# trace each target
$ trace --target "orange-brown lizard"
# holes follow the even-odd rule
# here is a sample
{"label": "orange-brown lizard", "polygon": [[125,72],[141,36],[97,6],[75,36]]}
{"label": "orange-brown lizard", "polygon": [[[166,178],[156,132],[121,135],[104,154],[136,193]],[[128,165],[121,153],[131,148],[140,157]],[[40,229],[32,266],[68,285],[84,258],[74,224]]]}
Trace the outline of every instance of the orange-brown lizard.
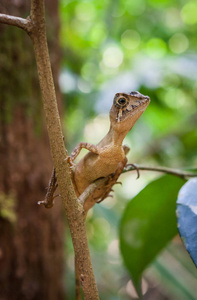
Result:
{"label": "orange-brown lizard", "polygon": [[[73,183],[78,198],[90,184],[101,178],[106,178],[106,181],[93,192],[86,200],[84,205],[84,209],[86,213],[95,203],[104,200],[109,194],[113,185],[115,184],[123,169],[127,162],[126,155],[130,149],[122,144],[125,137],[145,110],[150,102],[150,98],[141,94],[141,93],[135,91],[128,94],[126,93],[117,93],[114,98],[110,113],[110,129],[106,136],[96,145],[82,142],[73,150],[69,159],[71,166],[83,147],[89,151],[76,165],[71,171]],[[45,200],[39,203],[45,204],[45,207],[51,207],[53,204],[53,195],[56,185],[55,171],[53,174]]]}

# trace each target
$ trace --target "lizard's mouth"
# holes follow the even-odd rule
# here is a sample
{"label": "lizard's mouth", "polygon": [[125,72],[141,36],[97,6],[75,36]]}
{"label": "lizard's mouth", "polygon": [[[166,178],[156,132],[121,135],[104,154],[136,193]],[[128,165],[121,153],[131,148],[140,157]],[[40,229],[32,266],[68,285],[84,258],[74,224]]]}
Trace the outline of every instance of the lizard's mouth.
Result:
{"label": "lizard's mouth", "polygon": [[141,107],[141,106],[143,107],[148,105],[150,101],[150,98],[148,96],[144,96],[144,98],[138,98],[141,100],[137,100],[135,104],[128,105],[128,108],[127,106],[126,111],[130,111],[132,110],[130,109],[135,110]]}

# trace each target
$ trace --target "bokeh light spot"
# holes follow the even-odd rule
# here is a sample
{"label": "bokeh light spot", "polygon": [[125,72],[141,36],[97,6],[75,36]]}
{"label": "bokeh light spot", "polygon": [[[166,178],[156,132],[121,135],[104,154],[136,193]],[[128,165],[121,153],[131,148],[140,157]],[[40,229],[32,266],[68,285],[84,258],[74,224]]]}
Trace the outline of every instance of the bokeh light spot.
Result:
{"label": "bokeh light spot", "polygon": [[103,56],[103,62],[106,67],[112,68],[116,68],[120,66],[123,61],[123,53],[119,47],[115,46],[110,46],[104,51]]}
{"label": "bokeh light spot", "polygon": [[185,105],[186,101],[186,97],[184,92],[181,90],[177,88],[171,88],[167,90],[166,91],[163,99],[167,106],[174,109],[177,109]]}
{"label": "bokeh light spot", "polygon": [[146,45],[146,51],[149,56],[156,59],[163,57],[166,53],[167,52],[167,48],[166,43],[161,39],[157,38],[153,38],[149,40]]}
{"label": "bokeh light spot", "polygon": [[165,19],[165,24],[168,28],[175,29],[179,28],[181,27],[183,23],[180,15],[180,10],[175,7],[170,7],[170,8],[166,10]]}
{"label": "bokeh light spot", "polygon": [[187,25],[192,25],[197,23],[197,2],[191,1],[193,2],[190,2],[184,5],[184,6],[181,11],[181,17],[184,23],[189,24]]}
{"label": "bokeh light spot", "polygon": [[75,9],[76,16],[79,20],[84,21],[88,21],[92,20],[95,16],[95,9],[94,5],[90,2],[82,2],[78,4]]}
{"label": "bokeh light spot", "polygon": [[64,71],[60,74],[59,81],[60,88],[63,93],[67,93],[72,92],[77,89],[77,81],[74,75],[68,71]]}
{"label": "bokeh light spot", "polygon": [[122,34],[121,39],[121,41],[124,47],[128,49],[135,49],[139,46],[140,42],[140,36],[138,32],[134,30],[127,30]]}
{"label": "bokeh light spot", "polygon": [[77,86],[79,90],[83,93],[90,93],[92,89],[91,83],[87,80],[84,80],[80,78],[78,80]]}
{"label": "bokeh light spot", "polygon": [[90,40],[92,41],[93,45],[93,46],[97,46],[100,43],[104,41],[107,35],[107,30],[106,26],[102,23],[97,23],[94,27],[93,25],[90,35]]}
{"label": "bokeh light spot", "polygon": [[170,38],[169,43],[169,47],[171,51],[177,54],[179,54],[184,52],[188,49],[189,45],[189,41],[187,37],[183,34],[181,33],[177,33],[175,34]]}

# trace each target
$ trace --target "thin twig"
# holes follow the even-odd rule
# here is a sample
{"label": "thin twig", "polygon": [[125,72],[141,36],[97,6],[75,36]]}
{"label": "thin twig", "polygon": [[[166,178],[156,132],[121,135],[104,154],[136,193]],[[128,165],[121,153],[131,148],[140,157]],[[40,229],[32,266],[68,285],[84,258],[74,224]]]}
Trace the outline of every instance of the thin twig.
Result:
{"label": "thin twig", "polygon": [[30,18],[29,17],[26,19],[14,16],[4,14],[0,14],[0,23],[6,24],[9,25],[16,26],[24,30],[29,33],[31,31],[32,23]]}
{"label": "thin twig", "polygon": [[[197,173],[193,173],[179,170],[165,167],[160,167],[162,166],[156,167],[146,166],[135,164],[127,164],[124,169],[122,173],[125,173],[131,171],[137,171],[137,178],[139,178],[139,170],[147,171],[151,171],[160,172],[173,175],[181,178],[186,179],[190,177],[197,177]],[[95,190],[98,186],[102,185],[106,180],[107,182],[108,177],[104,178],[102,178],[97,180],[88,186],[84,191],[78,198],[79,203],[81,203],[84,207],[85,202],[89,197]]]}
{"label": "thin twig", "polygon": [[[190,177],[197,177],[197,173],[193,173],[179,170],[165,167],[160,167],[162,166],[156,167],[146,166],[135,164],[127,164],[124,169],[122,173],[125,173],[131,171],[137,171],[138,177],[136,178],[139,178],[139,170],[147,171],[151,171],[160,172],[173,175],[181,178],[186,179]],[[89,197],[95,190],[98,186],[102,185],[106,180],[107,182],[108,177],[104,178],[102,178],[97,180],[88,186],[84,191],[78,198],[79,203],[84,206],[85,202]]]}
{"label": "thin twig", "polygon": [[131,171],[141,170],[152,171],[160,172],[173,175],[181,178],[186,179],[190,177],[197,177],[197,173],[193,173],[179,170],[165,167],[156,167],[146,166],[135,164],[127,164],[123,172],[123,173]]}

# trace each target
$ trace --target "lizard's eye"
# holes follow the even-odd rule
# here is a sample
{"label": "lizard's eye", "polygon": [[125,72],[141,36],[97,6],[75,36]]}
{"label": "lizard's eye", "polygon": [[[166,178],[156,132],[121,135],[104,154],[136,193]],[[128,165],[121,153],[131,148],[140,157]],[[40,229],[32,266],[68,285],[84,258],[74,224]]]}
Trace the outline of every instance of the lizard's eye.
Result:
{"label": "lizard's eye", "polygon": [[116,104],[120,107],[125,107],[126,106],[128,101],[127,100],[126,98],[122,97],[121,97],[116,100]]}
{"label": "lizard's eye", "polygon": [[119,98],[117,102],[119,103],[117,104],[124,105],[126,103],[126,99],[124,98]]}

